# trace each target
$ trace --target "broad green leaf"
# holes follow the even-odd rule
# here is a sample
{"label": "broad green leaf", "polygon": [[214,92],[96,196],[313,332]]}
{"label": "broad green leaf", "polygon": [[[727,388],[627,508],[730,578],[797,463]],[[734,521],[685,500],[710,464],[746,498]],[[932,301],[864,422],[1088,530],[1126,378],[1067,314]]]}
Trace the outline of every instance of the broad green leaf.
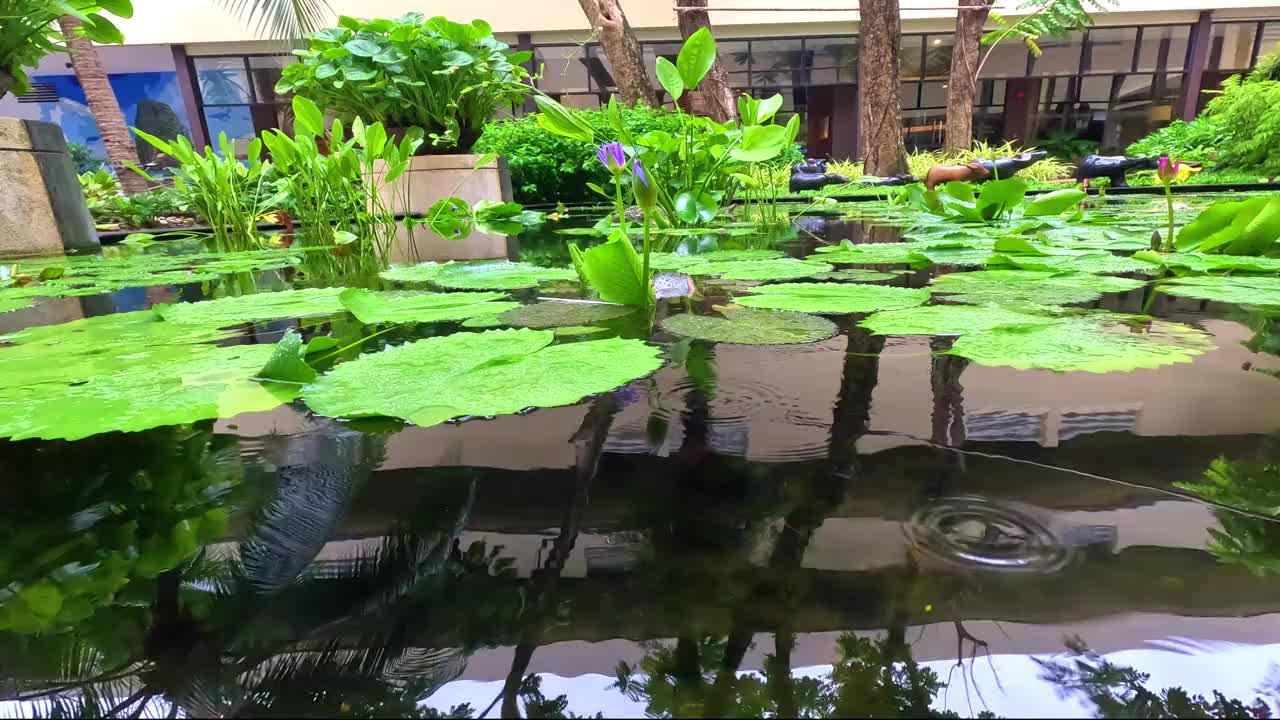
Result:
{"label": "broad green leaf", "polygon": [[1021,326],[1057,323],[1057,318],[1040,313],[1024,312],[992,305],[983,306],[971,305],[930,305],[876,313],[861,322],[860,326],[881,335],[909,335],[954,336],[984,331],[1003,326]]}
{"label": "broad green leaf", "polygon": [[470,290],[508,290],[537,287],[539,283],[557,280],[574,280],[576,276],[572,269],[564,268],[547,268],[525,263],[516,263],[504,261],[471,261],[473,262],[424,263],[413,266],[394,267],[379,274],[384,279],[396,282],[427,282],[447,289]]}
{"label": "broad green leaf", "polygon": [[663,321],[662,327],[669,332],[696,339],[715,342],[745,344],[789,344],[815,342],[832,336],[838,331],[834,324],[825,319],[801,313],[745,308],[730,308],[721,311],[722,317],[699,315],[688,313],[670,316]]}
{"label": "broad green leaf", "polygon": [[787,144],[787,130],[785,126],[771,125],[757,125],[746,128],[743,132],[743,139],[741,145],[731,151],[731,155],[734,159],[744,162],[761,162],[773,159],[785,149]]}
{"label": "broad green leaf", "polygon": [[249,322],[258,322],[271,320],[336,314],[345,311],[338,298],[344,288],[327,288],[323,289],[306,289],[257,294],[159,307],[155,309],[156,316],[170,323],[214,328],[231,326]]}
{"label": "broad green leaf", "polygon": [[1208,273],[1222,271],[1236,271],[1248,273],[1280,273],[1280,258],[1191,253],[1161,254],[1146,250],[1133,254],[1133,260],[1185,270],[1194,273]]}
{"label": "broad green leaf", "polygon": [[805,259],[838,264],[871,265],[894,264],[907,264],[919,262],[918,248],[910,243],[866,243],[855,245],[843,242],[840,246],[829,246],[816,248],[816,254]]}
{"label": "broad green leaf", "polygon": [[832,283],[784,283],[773,285],[763,285],[749,289],[752,294],[735,299],[737,303],[747,307],[786,310],[822,314],[839,315],[918,306],[928,302],[930,295],[929,289],[911,289],[887,286]]}
{"label": "broad green leaf", "polygon": [[275,349],[265,365],[257,375],[257,379],[304,385],[315,381],[318,373],[306,362],[307,348],[303,345],[301,336],[296,329],[290,328],[276,344]]}
{"label": "broad green leaf", "polygon": [[339,297],[341,304],[363,324],[388,323],[424,323],[462,320],[481,315],[492,315],[518,307],[518,302],[494,302],[507,297],[503,292],[471,292],[437,293],[414,291],[387,291],[381,292],[352,288],[343,291]]}
{"label": "broad green leaf", "polygon": [[590,126],[573,112],[551,98],[538,94],[534,94],[533,99],[539,110],[536,121],[539,126],[546,130],[565,137],[587,143],[594,143],[594,133]]}
{"label": "broad green leaf", "polygon": [[679,101],[684,94],[685,86],[676,66],[664,57],[658,57],[656,64],[656,74],[660,84],[667,93],[672,97],[673,101]]}
{"label": "broad green leaf", "polygon": [[10,312],[30,307],[34,304],[32,300],[27,298],[8,298],[0,297],[0,313]]}
{"label": "broad green leaf", "polygon": [[1024,216],[1028,217],[1049,216],[1055,216],[1074,208],[1078,207],[1080,202],[1087,197],[1087,193],[1078,189],[1063,189],[1035,196],[1025,206]]}
{"label": "broad green leaf", "polygon": [[464,200],[454,197],[446,197],[436,202],[429,208],[426,214],[427,225],[436,235],[444,239],[453,240],[463,240],[470,236],[475,226],[475,219],[468,203]]}
{"label": "broad green leaf", "polygon": [[319,137],[324,135],[324,115],[315,102],[301,95],[295,95],[292,100],[292,105],[295,121],[295,129],[299,129],[308,134]]}
{"label": "broad green leaf", "polygon": [[707,223],[712,221],[719,212],[719,205],[712,196],[707,193],[695,194],[689,190],[678,194],[675,199],[675,208],[677,216],[686,223]]}
{"label": "broad green leaf", "polygon": [[685,88],[689,90],[696,89],[716,60],[716,41],[708,28],[703,27],[692,34],[684,43],[678,55],[676,65]]}
{"label": "broad green leaf", "polygon": [[755,109],[756,115],[754,124],[764,124],[774,117],[783,105],[784,99],[781,94],[775,93],[773,96],[759,101]]}
{"label": "broad green leaf", "polygon": [[612,320],[630,315],[636,312],[635,308],[623,305],[568,301],[548,301],[524,305],[505,311],[496,317],[498,324],[539,329],[573,326],[585,326],[594,323]]}
{"label": "broad green leaf", "polygon": [[1019,178],[1012,178],[989,181],[983,185],[977,200],[977,207],[984,220],[992,220],[1000,213],[1005,212],[1019,205],[1025,197],[1027,187],[1025,181]]}
{"label": "broad green leaf", "polygon": [[662,365],[658,349],[635,340],[610,339],[549,346],[554,338],[553,332],[525,329],[456,334],[425,339],[360,357],[335,367],[302,392],[308,406],[318,414],[339,417],[397,417],[422,426],[434,425],[456,417],[514,414],[530,407],[550,407],[574,404],[588,395],[606,392],[655,371]]}
{"label": "broad green leaf", "polygon": [[946,295],[949,301],[973,304],[1025,304],[1062,305],[1090,302],[1100,299],[1104,293],[1129,291],[1142,287],[1145,281],[1083,273],[1063,273],[1017,270],[989,270],[942,275],[934,280],[931,287],[934,293]]}
{"label": "broad green leaf", "polygon": [[1177,232],[1175,246],[1178,251],[1185,252],[1200,249],[1207,240],[1230,227],[1238,214],[1249,201],[1216,202],[1199,213],[1193,221],[1184,226]]}
{"label": "broad green leaf", "polygon": [[810,260],[799,260],[792,258],[773,259],[749,261],[732,261],[703,263],[684,268],[680,271],[693,276],[708,275],[717,275],[726,280],[747,281],[781,281],[812,277],[822,273],[830,272],[835,268],[827,263]]}
{"label": "broad green leaf", "polygon": [[1077,255],[994,255],[986,261],[989,268],[1011,267],[1024,270],[1105,274],[1119,274],[1136,273],[1153,274],[1156,270],[1150,263],[1137,259],[1119,256],[1108,253],[1085,253]]}
{"label": "broad green leaf", "polygon": [[345,43],[343,47],[355,56],[372,58],[378,55],[382,52],[382,48],[376,43],[367,39],[360,38],[351,40]]}
{"label": "broad green leaf", "polygon": [[1220,276],[1186,276],[1159,283],[1156,287],[1160,292],[1173,295],[1247,306],[1280,307],[1280,277]]}
{"label": "broad green leaf", "polygon": [[900,277],[902,273],[894,272],[885,272],[862,269],[845,269],[814,275],[815,279],[845,282],[878,282],[890,280]]}
{"label": "broad green leaf", "polygon": [[603,301],[633,307],[647,307],[652,301],[652,287],[647,278],[643,278],[642,262],[629,239],[623,233],[615,233],[609,241],[580,252],[580,272]]}
{"label": "broad green leaf", "polygon": [[650,260],[651,269],[663,271],[681,271],[685,268],[697,265],[741,261],[753,261],[766,260],[785,257],[783,252],[774,250],[717,250],[709,252],[693,254],[686,254],[655,252],[651,253]]}
{"label": "broad green leaf", "polygon": [[1273,196],[1267,200],[1261,209],[1248,223],[1239,237],[1225,248],[1225,253],[1239,255],[1261,255],[1270,252],[1280,240],[1280,197]]}
{"label": "broad green leaf", "polygon": [[1046,250],[1032,243],[1025,238],[1017,236],[1010,237],[1002,237],[996,240],[994,246],[994,251],[998,253],[1005,253],[1029,255],[1045,255],[1049,254]]}

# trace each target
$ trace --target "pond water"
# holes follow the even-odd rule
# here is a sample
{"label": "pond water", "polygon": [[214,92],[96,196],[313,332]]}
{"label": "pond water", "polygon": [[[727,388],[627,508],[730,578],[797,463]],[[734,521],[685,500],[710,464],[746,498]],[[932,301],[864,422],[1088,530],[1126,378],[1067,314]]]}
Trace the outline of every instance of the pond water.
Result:
{"label": "pond water", "polygon": [[[917,716],[932,713],[1056,716],[1139,713],[1191,716],[1209,707],[1226,716],[1280,705],[1280,528],[1263,514],[1226,507],[1253,487],[1258,505],[1280,505],[1280,362],[1268,315],[1229,304],[1154,293],[1145,285],[1072,306],[1151,316],[1203,332],[1186,361],[1114,372],[1025,370],[991,361],[1017,339],[954,355],[955,335],[872,334],[861,315],[826,315],[837,327],[815,342],[767,345],[691,341],[660,325],[651,334],[627,319],[577,322],[556,341],[619,336],[662,347],[662,368],[578,403],[423,426],[382,419],[337,420],[296,399],[257,412],[243,389],[211,419],[126,432],[94,432],[101,422],[146,425],[166,387],[137,383],[95,405],[71,401],[60,418],[48,398],[0,393],[1,427],[31,430],[33,439],[1,440],[0,683],[7,715],[86,710],[192,715],[650,716]],[[137,311],[165,303],[310,287],[391,287],[373,275],[312,272],[304,263],[160,285],[56,298],[0,315],[0,366],[32,328]],[[276,343],[291,330],[339,339],[317,350],[345,361],[422,338],[477,331],[452,323],[364,324],[344,312],[254,314],[247,305],[232,309],[233,334],[209,338],[231,348]],[[839,216],[844,208],[779,231],[666,238],[662,249],[679,253],[771,248],[800,259],[823,247],[902,241],[901,230]],[[129,327],[105,324],[70,361],[61,334],[16,369],[59,383],[65,362],[120,376],[160,341],[144,332],[131,352],[98,353]],[[698,281],[696,295],[665,299],[657,318],[713,313],[743,296],[742,281]],[[568,265],[567,236],[551,229],[510,240],[511,258],[550,267]],[[899,274],[877,285],[919,289],[956,266],[861,265]],[[426,370],[411,379],[370,378],[379,399],[439,392]],[[1147,198],[1102,210],[1160,228]],[[570,282],[556,281],[512,297],[577,296]],[[1064,344],[1094,354],[1098,328]],[[246,358],[214,361],[189,386]],[[670,295],[694,285],[673,273]],[[1185,488],[1219,481],[1220,494]]]}

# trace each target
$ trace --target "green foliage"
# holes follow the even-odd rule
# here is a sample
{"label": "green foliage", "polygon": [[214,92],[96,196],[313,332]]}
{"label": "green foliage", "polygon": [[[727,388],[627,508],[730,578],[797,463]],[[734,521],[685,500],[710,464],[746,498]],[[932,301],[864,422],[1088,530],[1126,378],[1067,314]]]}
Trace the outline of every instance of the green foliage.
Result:
{"label": "green foliage", "polygon": [[954,181],[946,183],[935,190],[927,190],[920,184],[908,185],[903,191],[913,207],[956,222],[989,224],[1026,217],[1056,216],[1076,208],[1087,195],[1079,189],[1063,189],[1026,199],[1027,183],[1018,177],[990,181],[975,188],[969,183]]}
{"label": "green foliage", "polygon": [[472,262],[449,262],[442,264],[431,262],[405,267],[393,267],[379,275],[384,279],[396,282],[424,282],[448,289],[465,290],[509,290],[538,287],[539,283],[556,280],[570,280],[576,278],[573,270],[565,268],[546,268],[525,263],[501,261],[476,261]]}
{"label": "green foliage", "polygon": [[520,307],[516,302],[494,302],[506,298],[505,292],[473,292],[439,293],[416,291],[396,291],[378,292],[356,288],[343,290],[339,297],[341,304],[361,322],[367,324],[391,322],[399,323],[412,322],[422,323],[448,321],[458,321],[478,316],[493,315]]}
{"label": "green foliage", "polygon": [[56,23],[59,16],[68,15],[76,17],[82,24],[78,32],[98,44],[118,44],[123,42],[124,37],[108,16],[130,19],[134,10],[130,0],[8,0],[0,11],[4,21],[0,26],[0,99],[9,92],[23,94],[29,92],[29,78],[26,68],[36,68],[43,57],[50,53],[65,50],[65,39]]}
{"label": "green foliage", "polygon": [[[1137,157],[1152,157],[1167,156],[1185,161],[1200,162],[1212,162],[1216,159],[1219,147],[1224,144],[1226,130],[1221,117],[1205,114],[1191,121],[1176,120],[1130,145],[1126,151],[1127,155]],[[1203,178],[1197,177],[1195,182],[1201,182]]]}
{"label": "green foliage", "polygon": [[1280,196],[1261,196],[1242,201],[1226,201],[1214,203],[1200,212],[1194,220],[1178,231],[1175,245],[1180,252],[1222,253],[1239,256],[1273,255],[1280,240]]}
{"label": "green foliage", "polygon": [[93,173],[103,168],[105,163],[104,159],[93,154],[92,148],[80,143],[68,141],[67,145],[69,154],[76,169],[77,174]]}
{"label": "green foliage", "polygon": [[662,324],[663,329],[681,336],[714,342],[747,344],[790,344],[814,342],[828,338],[836,333],[837,327],[828,320],[801,313],[741,308],[728,308],[721,311],[720,317],[684,313],[666,318]]}
{"label": "green foliage", "polygon": [[1058,129],[1051,132],[1037,141],[1037,146],[1041,149],[1047,151],[1052,157],[1067,162],[1077,162],[1085,156],[1096,153],[1099,145],[1097,141],[1089,140],[1081,137],[1077,131]]}
{"label": "green foliage", "polygon": [[746,307],[783,310],[818,314],[839,315],[912,307],[926,303],[930,298],[929,289],[912,289],[886,286],[833,283],[782,283],[755,287],[749,290],[753,294],[737,298],[737,303]]}
{"label": "green foliage", "polygon": [[[591,137],[605,137],[611,130],[606,110],[580,110],[572,114],[591,129],[591,135],[584,140],[545,130],[538,123],[538,114],[529,114],[517,119],[490,122],[474,148],[475,152],[496,154],[505,158],[510,169],[515,200],[524,204],[561,202],[578,203],[601,200],[601,196],[588,187],[588,182],[600,187],[608,187],[612,179],[595,154],[596,146]],[[619,108],[618,115],[628,134],[638,137],[657,130],[674,135],[680,131],[682,119],[677,113],[645,106]]]}
{"label": "green foliage", "polygon": [[948,300],[970,304],[1025,304],[1064,305],[1097,301],[1104,293],[1129,291],[1142,287],[1145,283],[1139,280],[1080,273],[1066,273],[1058,271],[996,270],[954,273],[937,277],[931,285],[933,292],[948,295]]}
{"label": "green foliage", "polygon": [[634,307],[648,307],[653,302],[653,288],[648,279],[644,277],[642,259],[637,253],[629,238],[623,232],[615,232],[608,241],[582,252],[575,243],[569,246],[574,265],[581,280],[595,290],[602,301]]}
{"label": "green foliage", "polygon": [[161,187],[146,192],[129,195],[121,195],[119,182],[110,171],[101,168],[80,175],[79,180],[89,209],[99,227],[116,228],[120,227],[143,228],[155,227],[159,218],[186,214],[190,212],[187,195],[173,188]]}
{"label": "green foliage", "polygon": [[[319,414],[344,417],[386,416],[400,418],[422,426],[434,425],[456,417],[511,414],[529,407],[550,407],[572,404],[591,394],[609,391],[636,378],[651,373],[662,365],[658,349],[634,340],[610,339],[551,346],[555,334],[549,331],[519,329],[456,334],[417,341],[343,363],[303,391],[310,408]],[[386,393],[384,388],[414,386],[413,393]]]}
{"label": "green foliage", "polygon": [[1209,102],[1203,113],[1221,124],[1224,140],[1219,148],[1219,164],[1224,167],[1258,172],[1268,177],[1280,176],[1280,115],[1274,111],[1280,104],[1280,79],[1269,79],[1265,73],[1255,73],[1246,78],[1234,76],[1223,82],[1221,94]]}
{"label": "green foliage", "polygon": [[560,328],[575,326],[587,326],[593,323],[604,322],[632,315],[636,310],[627,306],[597,303],[564,301],[548,301],[523,305],[500,314],[497,319],[499,323],[519,327],[525,327],[537,329]]}
{"label": "green foliage", "polygon": [[395,20],[383,19],[363,20],[342,15],[337,26],[307,35],[307,48],[294,51],[302,60],[285,68],[275,90],[281,93],[297,93],[349,119],[359,116],[376,120],[391,128],[422,128],[430,151],[446,153],[469,152],[498,107],[519,103],[530,89],[524,82],[529,76],[521,64],[530,60],[529,52],[508,52],[510,47],[494,38],[491,27],[480,19],[463,25],[440,17],[427,18],[419,13],[409,13]]}
{"label": "green foliage", "polygon": [[717,262],[699,264],[684,268],[682,272],[693,276],[714,275],[726,280],[747,281],[782,281],[813,277],[835,270],[831,265],[811,260],[798,260],[791,257],[768,260]]}
{"label": "green foliage", "polygon": [[1114,8],[1117,0],[1029,0],[1018,6],[1018,11],[1028,13],[1012,25],[1008,24],[1000,13],[992,12],[989,17],[1000,27],[985,34],[981,39],[981,44],[993,46],[1010,37],[1019,38],[1034,56],[1038,57],[1043,53],[1038,43],[1040,37],[1063,38],[1073,31],[1087,27],[1093,23],[1089,11],[1105,12]]}
{"label": "green foliage", "polygon": [[[226,251],[255,249],[261,245],[256,219],[268,208],[267,193],[272,164],[262,159],[262,140],[256,139],[247,147],[247,162],[238,161],[233,145],[224,132],[219,134],[218,143],[220,155],[207,145],[202,153],[197,152],[185,135],[168,142],[134,128],[135,134],[158,150],[174,158],[180,165],[174,172],[174,189],[183,196],[185,203],[210,225],[215,249]],[[154,182],[154,178],[141,169],[133,166],[134,171]]]}
{"label": "green foliage", "polygon": [[1166,294],[1240,305],[1274,308],[1280,308],[1280,277],[1268,276],[1206,276],[1199,275],[1174,278],[1156,285],[1159,291]]}

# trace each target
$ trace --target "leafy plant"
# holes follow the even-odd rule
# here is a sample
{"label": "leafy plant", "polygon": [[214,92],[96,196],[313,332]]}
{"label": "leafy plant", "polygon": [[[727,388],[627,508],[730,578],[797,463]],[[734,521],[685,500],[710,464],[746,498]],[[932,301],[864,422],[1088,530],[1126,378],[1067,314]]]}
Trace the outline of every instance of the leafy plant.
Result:
{"label": "leafy plant", "polygon": [[[179,136],[172,141],[166,141],[134,128],[138,137],[179,162],[180,166],[174,170],[174,188],[211,228],[215,248],[219,250],[249,250],[261,246],[256,220],[268,208],[266,191],[270,184],[271,162],[262,160],[262,140],[256,138],[248,145],[246,164],[237,159],[234,147],[224,132],[219,134],[218,143],[221,156],[208,146],[200,154],[185,136]],[[133,165],[131,169],[149,180],[155,180],[145,171]]]}
{"label": "leafy plant", "polygon": [[[1130,145],[1126,151],[1127,155],[1137,157],[1175,156],[1187,161],[1204,163],[1216,160],[1219,147],[1224,143],[1226,131],[1220,116],[1202,115],[1191,122],[1176,120]],[[1196,178],[1199,183],[1203,178]]]}
{"label": "leafy plant", "polygon": [[1117,6],[1116,0],[1029,0],[1018,7],[1019,11],[1028,13],[1010,26],[1001,13],[991,12],[989,18],[1000,27],[983,35],[980,44],[992,46],[979,64],[976,75],[981,76],[982,67],[991,56],[995,45],[1011,36],[1020,39],[1034,57],[1040,57],[1043,52],[1039,45],[1041,37],[1064,38],[1071,32],[1092,25],[1090,11],[1105,12]]}
{"label": "leafy plant", "polygon": [[923,185],[915,184],[906,187],[905,192],[912,205],[935,215],[962,222],[987,224],[1009,219],[1055,216],[1076,208],[1087,195],[1079,189],[1065,189],[1027,198],[1025,181],[1018,177],[989,181],[981,186],[976,194],[971,184],[956,181],[948,182],[935,191],[926,190]]}
{"label": "leafy plant", "polygon": [[1217,202],[1202,210],[1194,220],[1186,225],[1178,232],[1175,245],[1179,252],[1223,253],[1236,256],[1250,256],[1274,254],[1280,241],[1280,196],[1264,196],[1242,201]]}
{"label": "leafy plant", "polygon": [[108,170],[99,169],[79,175],[80,184],[90,211],[99,228],[117,228],[123,226],[135,228],[148,228],[156,226],[158,218],[190,213],[186,196],[174,188],[160,187],[147,192],[130,195],[121,195],[119,182]]}
{"label": "leafy plant", "polygon": [[29,91],[29,78],[26,68],[36,68],[43,57],[51,53],[65,50],[65,39],[56,22],[59,17],[69,14],[81,21],[81,27],[76,31],[94,42],[102,44],[120,44],[124,37],[108,16],[113,15],[120,18],[130,18],[133,12],[131,0],[9,0],[0,11],[3,15],[3,21],[0,25],[0,99],[9,92],[23,94]]}
{"label": "leafy plant", "polygon": [[293,51],[302,61],[285,67],[275,91],[302,95],[349,120],[358,116],[383,123],[390,130],[421,127],[427,140],[421,150],[442,153],[469,152],[498,107],[519,103],[531,87],[523,82],[529,77],[521,64],[531,59],[529,52],[509,52],[509,46],[496,40],[489,25],[480,19],[464,25],[439,17],[427,18],[419,13],[409,13],[399,18],[366,20],[341,16],[336,27],[307,35],[307,48]]}
{"label": "leafy plant", "polygon": [[1245,78],[1235,75],[1223,82],[1221,94],[1209,102],[1204,115],[1217,118],[1226,137],[1219,150],[1220,164],[1225,167],[1259,172],[1268,177],[1280,176],[1280,115],[1274,111],[1280,104],[1280,79],[1273,79],[1267,70],[1276,60],[1259,60],[1260,68]]}
{"label": "leafy plant", "polygon": [[1075,131],[1058,129],[1051,132],[1046,136],[1038,140],[1037,145],[1040,149],[1046,150],[1054,157],[1067,162],[1075,162],[1088,155],[1096,152],[1100,143],[1083,138]]}
{"label": "leafy plant", "polygon": [[94,154],[92,149],[81,143],[68,141],[67,145],[69,154],[78,174],[92,173],[104,167],[105,163],[104,159]]}

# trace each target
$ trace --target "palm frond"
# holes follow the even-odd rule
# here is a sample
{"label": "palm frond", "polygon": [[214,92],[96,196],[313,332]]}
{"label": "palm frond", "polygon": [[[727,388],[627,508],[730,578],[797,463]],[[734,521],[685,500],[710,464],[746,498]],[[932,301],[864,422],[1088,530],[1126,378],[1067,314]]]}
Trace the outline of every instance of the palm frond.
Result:
{"label": "palm frond", "polygon": [[224,8],[240,17],[255,30],[260,37],[285,41],[295,41],[324,27],[333,12],[328,0],[217,0]]}

